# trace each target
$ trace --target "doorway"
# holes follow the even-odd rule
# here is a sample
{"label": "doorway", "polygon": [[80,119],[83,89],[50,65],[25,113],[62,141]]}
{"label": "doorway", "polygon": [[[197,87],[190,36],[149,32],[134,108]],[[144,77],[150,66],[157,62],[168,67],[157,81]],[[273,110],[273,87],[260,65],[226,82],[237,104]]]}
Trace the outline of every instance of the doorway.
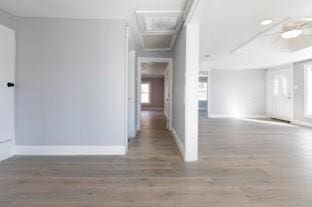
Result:
{"label": "doorway", "polygon": [[158,112],[164,114],[166,118],[166,128],[170,130],[171,128],[171,107],[172,75],[172,58],[138,58],[137,73],[137,114],[136,119],[137,131],[141,130],[142,125],[141,121],[142,119],[142,115],[147,114],[146,112]]}

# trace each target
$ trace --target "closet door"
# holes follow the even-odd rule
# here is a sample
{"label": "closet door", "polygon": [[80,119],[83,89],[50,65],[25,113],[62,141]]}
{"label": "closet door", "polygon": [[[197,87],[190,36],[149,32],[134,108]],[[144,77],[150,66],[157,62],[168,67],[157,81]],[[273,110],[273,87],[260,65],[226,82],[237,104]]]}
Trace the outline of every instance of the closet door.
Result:
{"label": "closet door", "polygon": [[0,25],[0,143],[11,140],[15,139],[15,93],[14,89],[15,77],[15,32],[7,27]]}

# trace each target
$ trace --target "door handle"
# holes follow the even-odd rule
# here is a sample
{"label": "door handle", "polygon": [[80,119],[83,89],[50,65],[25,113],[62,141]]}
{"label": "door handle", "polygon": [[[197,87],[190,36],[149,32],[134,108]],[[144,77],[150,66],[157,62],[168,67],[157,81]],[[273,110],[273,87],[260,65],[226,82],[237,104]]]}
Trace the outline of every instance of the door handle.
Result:
{"label": "door handle", "polygon": [[16,85],[14,84],[15,83],[9,82],[7,83],[7,87],[14,87]]}

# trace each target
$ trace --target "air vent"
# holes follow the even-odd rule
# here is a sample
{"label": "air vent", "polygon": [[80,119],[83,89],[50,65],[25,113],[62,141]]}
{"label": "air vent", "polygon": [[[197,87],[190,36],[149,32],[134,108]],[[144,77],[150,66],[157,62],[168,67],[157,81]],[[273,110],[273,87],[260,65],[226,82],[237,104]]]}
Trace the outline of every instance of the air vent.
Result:
{"label": "air vent", "polygon": [[181,27],[183,23],[182,19],[183,13],[182,11],[138,11],[136,12],[138,24],[140,31],[143,45],[145,50],[171,50],[177,35],[177,34]]}
{"label": "air vent", "polygon": [[180,26],[182,21],[182,12],[178,11],[172,12],[161,12],[158,11],[154,12],[137,12],[137,17],[139,26],[142,33],[146,33],[153,32],[153,33],[158,32],[176,33]]}

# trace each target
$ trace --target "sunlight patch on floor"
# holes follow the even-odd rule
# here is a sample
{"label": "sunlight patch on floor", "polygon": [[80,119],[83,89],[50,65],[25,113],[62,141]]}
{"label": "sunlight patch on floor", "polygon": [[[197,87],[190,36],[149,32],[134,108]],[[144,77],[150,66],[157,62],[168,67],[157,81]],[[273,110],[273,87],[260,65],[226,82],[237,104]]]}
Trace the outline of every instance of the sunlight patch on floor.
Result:
{"label": "sunlight patch on floor", "polygon": [[292,127],[298,127],[298,126],[290,124],[290,123],[279,121],[264,119],[258,119],[242,118],[237,118],[240,120],[251,122],[266,124],[273,125],[283,126]]}

